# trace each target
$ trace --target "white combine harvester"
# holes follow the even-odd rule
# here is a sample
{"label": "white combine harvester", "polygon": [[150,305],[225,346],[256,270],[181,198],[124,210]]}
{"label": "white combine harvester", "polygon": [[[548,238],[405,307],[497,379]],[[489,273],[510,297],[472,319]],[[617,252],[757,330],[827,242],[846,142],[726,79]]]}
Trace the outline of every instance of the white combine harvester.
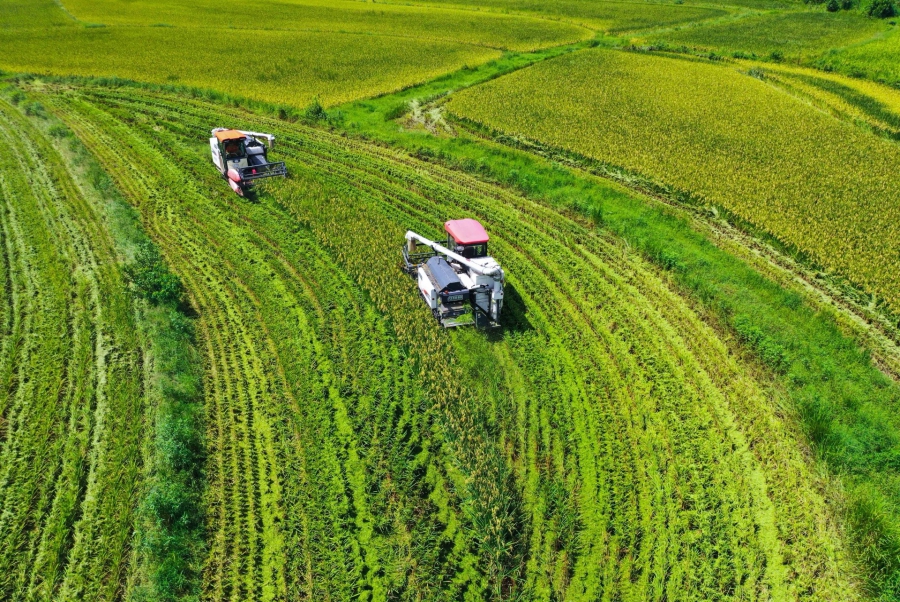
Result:
{"label": "white combine harvester", "polygon": [[284,162],[268,162],[267,151],[274,147],[275,135],[222,128],[216,128],[211,131],[210,145],[213,163],[235,192],[243,197],[258,179],[288,175]]}
{"label": "white combine harvester", "polygon": [[[488,234],[479,222],[471,218],[447,221],[444,226],[448,234],[446,247],[411,231],[406,232],[407,243],[403,250],[404,270],[418,280],[418,287],[426,303],[442,326],[449,327],[474,324],[480,328],[498,327],[503,301],[504,273],[499,264],[487,254]],[[417,249],[420,245],[430,250],[421,252]]]}

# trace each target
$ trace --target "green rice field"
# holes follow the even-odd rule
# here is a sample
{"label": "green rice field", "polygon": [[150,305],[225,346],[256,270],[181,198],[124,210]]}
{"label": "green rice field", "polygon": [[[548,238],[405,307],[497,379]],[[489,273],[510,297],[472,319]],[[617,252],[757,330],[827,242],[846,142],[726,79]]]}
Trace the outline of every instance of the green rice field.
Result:
{"label": "green rice field", "polygon": [[[891,0],[834,1],[412,0],[276,0],[260,4],[162,0],[6,0],[0,14],[0,601],[217,602],[624,602],[629,601],[892,602],[900,596],[900,95],[893,50],[899,9]],[[444,244],[444,221],[475,218],[489,232],[488,253],[503,268],[503,310],[492,327],[443,327],[402,265],[407,230]],[[237,196],[210,159],[210,131],[220,127],[273,134],[268,160],[285,163],[286,177],[264,179]]]}

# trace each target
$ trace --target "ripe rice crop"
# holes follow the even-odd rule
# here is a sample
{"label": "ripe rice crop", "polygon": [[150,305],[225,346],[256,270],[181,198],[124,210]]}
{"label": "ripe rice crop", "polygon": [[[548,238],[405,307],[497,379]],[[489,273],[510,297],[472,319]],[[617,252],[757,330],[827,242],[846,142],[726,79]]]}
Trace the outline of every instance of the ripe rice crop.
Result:
{"label": "ripe rice crop", "polygon": [[897,89],[867,80],[795,66],[766,63],[747,63],[759,71],[769,82],[777,84],[798,97],[811,101],[817,105],[851,122],[866,124],[876,131],[884,133],[896,139],[900,139],[900,93]]}
{"label": "ripe rice crop", "polygon": [[[226,40],[214,29],[112,27],[83,29],[67,28],[18,30],[13,34],[0,34],[0,66],[12,70],[60,75],[114,76],[156,83],[178,83],[207,88],[257,99],[302,106],[317,96],[324,103],[336,103],[398,89],[461,67],[465,64],[482,62],[500,55],[499,51],[484,47],[445,42],[350,34],[275,31],[263,32],[230,31]],[[235,61],[232,47],[235,43],[242,48],[253,47],[252,59]]]}
{"label": "ripe rice crop", "polygon": [[843,11],[835,13],[811,11],[805,12],[773,13],[706,25],[688,26],[652,35],[651,40],[700,49],[730,53],[734,52],[751,53],[761,57],[768,57],[775,53],[785,58],[800,59],[812,59],[831,49],[851,46],[879,37],[889,30],[888,24],[864,16],[856,12]]}
{"label": "ripe rice crop", "polygon": [[[258,41],[261,31],[307,31],[339,33],[364,33],[427,41],[457,42],[518,51],[532,50],[583,39],[593,34],[588,30],[561,22],[515,15],[410,5],[378,4],[341,0],[290,0],[267,4],[264,10],[251,3],[224,3],[213,0],[197,0],[187,3],[170,0],[155,0],[145,3],[123,3],[118,0],[67,0],[66,7],[80,21],[91,23],[102,23],[108,26],[141,26],[164,25],[177,28],[199,29],[214,24],[220,28],[254,31],[251,40]],[[220,33],[220,45],[231,45],[235,48],[249,39],[242,36],[236,38],[230,30],[227,34]],[[255,42],[247,46],[247,62],[255,62]],[[317,45],[321,54],[321,50],[329,48],[328,42],[324,41]]]}
{"label": "ripe rice crop", "polygon": [[[462,92],[449,102],[450,111],[507,133],[522,136],[637,172],[695,196],[697,203],[712,203],[726,208],[808,254],[821,265],[838,271],[900,309],[900,260],[895,243],[900,237],[896,198],[900,197],[900,150],[896,145],[823,113],[760,80],[731,67],[654,55],[596,50],[561,57]],[[554,91],[566,87],[566,101],[560,102]]]}
{"label": "ripe rice crop", "polygon": [[714,8],[707,5],[701,6],[678,5],[650,2],[622,2],[606,0],[599,1],[587,0],[556,0],[549,2],[538,0],[448,0],[432,0],[429,4],[452,6],[475,6],[481,11],[490,10],[536,15],[552,19],[558,19],[609,33],[623,32],[700,21],[727,15],[728,11],[721,8]]}
{"label": "ripe rice crop", "polygon": [[[225,4],[208,0],[188,3],[159,0],[150,3],[80,2],[66,3],[66,12],[59,6],[39,0],[18,0],[11,6],[0,6],[0,68],[22,72],[128,78],[158,84],[180,84],[205,88],[236,96],[303,107],[317,97],[322,103],[333,104],[394,91],[457,69],[499,57],[502,50],[526,51],[582,40],[594,34],[587,29],[563,22],[486,12],[405,6],[322,0],[271,4],[262,9],[254,3]],[[29,19],[19,18],[27,9]]]}
{"label": "ripe rice crop", "polygon": [[[209,489],[207,496],[209,549],[204,578],[205,599],[585,599],[852,599],[858,596],[823,499],[793,435],[761,388],[736,361],[723,341],[641,258],[588,223],[470,177],[365,142],[192,99],[131,88],[47,90],[42,100],[84,141],[142,217],[142,221],[188,289],[204,347]],[[509,273],[505,329],[497,336],[439,330],[397,262],[406,228],[436,237],[443,219],[467,216],[481,219],[491,233],[492,251]],[[205,141],[211,123],[274,131],[292,176],[273,183],[252,203],[235,197],[209,165]]]}

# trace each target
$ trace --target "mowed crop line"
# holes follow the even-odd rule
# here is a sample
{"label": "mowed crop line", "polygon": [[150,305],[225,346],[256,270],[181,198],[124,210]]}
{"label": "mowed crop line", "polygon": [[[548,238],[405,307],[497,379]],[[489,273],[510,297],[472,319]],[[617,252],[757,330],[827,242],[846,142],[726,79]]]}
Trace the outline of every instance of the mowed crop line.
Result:
{"label": "mowed crop line", "polygon": [[[177,232],[182,232],[189,231],[192,227],[201,228],[205,224],[214,226],[221,221],[227,221],[227,217],[222,220],[208,220],[208,214],[205,215],[203,220],[198,220],[191,224],[183,224],[173,220],[172,225],[173,229]],[[202,312],[216,313],[220,314],[225,312],[225,308],[207,307],[200,303]],[[326,476],[336,471],[340,472],[340,464],[333,462],[333,458],[331,458],[330,462],[334,465],[329,467],[327,471],[322,471]],[[327,565],[323,568],[326,570],[338,570],[341,564],[346,564],[348,563],[340,558],[336,558],[339,562],[332,566]],[[247,386],[246,383],[240,382],[239,384],[239,379],[236,378],[229,381],[229,385],[234,384],[235,388],[242,388]],[[239,248],[243,253],[249,250],[247,246],[240,241],[235,244],[235,248]],[[201,256],[196,254],[202,251],[192,249],[187,255],[188,257]],[[99,144],[106,144],[112,141],[104,138],[100,138],[95,142]],[[192,237],[197,236],[197,232],[183,235],[187,238],[193,239]],[[326,440],[317,442],[318,445],[323,447],[327,445],[328,441]],[[191,284],[195,286],[209,286],[202,283],[192,282]],[[335,554],[341,554],[340,546],[335,552],[331,552]],[[215,325],[210,330],[219,330],[219,326]],[[239,344],[243,345],[245,341],[238,338]],[[323,361],[320,361],[320,365],[326,362],[328,358],[324,358]],[[226,270],[229,274],[233,273],[232,269]],[[327,393],[328,396],[333,398],[333,393]],[[222,353],[218,350],[214,350],[213,353]],[[268,282],[266,288],[270,288],[271,284]],[[180,262],[174,262],[177,268]],[[229,522],[234,519],[232,518],[228,517]],[[170,174],[177,178],[177,175]],[[73,125],[73,127],[78,127],[77,125]],[[142,193],[148,191],[140,191]],[[256,290],[260,290],[258,286]],[[402,370],[398,371],[402,374]],[[222,254],[227,256],[227,253]],[[326,545],[331,545],[326,542]],[[173,214],[177,212],[172,211]],[[235,345],[233,341],[232,346]],[[325,550],[318,550],[321,552]],[[351,549],[348,553],[352,552]],[[226,332],[225,336],[228,336]],[[329,383],[323,383],[327,385]],[[209,318],[213,319],[217,318]]]}
{"label": "mowed crop line", "polygon": [[[5,539],[0,564],[4,569],[0,590],[9,596],[78,597],[86,592],[107,600],[117,595],[128,576],[137,492],[141,476],[140,455],[144,406],[141,346],[134,327],[132,303],[124,291],[111,241],[96,211],[81,195],[49,142],[12,107],[0,105],[0,134],[11,153],[4,163],[18,168],[3,172],[3,194],[6,198],[3,231],[10,278],[7,288],[12,312],[0,362],[5,394],[0,410],[5,427],[0,442],[4,471],[0,487],[3,511],[0,520]],[[126,421],[124,425],[110,425],[109,413]]]}
{"label": "mowed crop line", "polygon": [[[52,101],[126,188],[145,171],[127,166],[151,161],[106,149],[123,144],[157,158],[165,148],[189,173],[180,175],[156,158],[160,186],[193,191],[181,201],[175,193],[163,200],[172,221],[156,221],[168,252],[190,258],[204,252],[200,233],[216,231],[217,254],[234,259],[226,269],[247,288],[247,312],[271,341],[275,364],[262,367],[274,382],[299,371],[320,379],[319,366],[302,366],[315,352],[294,360],[284,351],[310,323],[333,335],[316,337],[320,350],[340,366],[338,345],[356,336],[352,311],[321,313],[313,305],[281,313],[276,293],[292,291],[292,303],[342,304],[324,290],[312,295],[308,289],[338,273],[338,295],[361,286],[376,307],[390,317],[398,340],[424,359],[446,364],[436,376],[413,372],[431,394],[457,377],[472,381],[473,404],[439,393],[438,409],[461,407],[460,423],[442,422],[446,450],[432,450],[434,471],[453,461],[486,487],[470,491],[476,511],[456,507],[444,488],[456,478],[451,470],[425,477],[434,503],[423,506],[432,529],[448,531],[454,521],[479,521],[478,505],[497,493],[488,486],[490,474],[514,474],[522,500],[511,500],[504,528],[516,528],[516,512],[525,515],[524,532],[496,537],[525,551],[492,555],[493,549],[447,534],[479,556],[475,563],[491,580],[491,571],[508,561],[538,599],[566,593],[577,600],[611,587],[644,599],[719,595],[820,597],[835,599],[850,596],[823,505],[792,437],[758,387],[729,355],[724,343],[651,271],[624,249],[563,215],[462,175],[388,151],[307,128],[256,118],[253,127],[276,130],[296,181],[270,186],[275,202],[211,201],[195,191],[220,184],[197,154],[205,128],[232,119],[240,126],[249,115],[199,102],[134,91],[83,91],[92,108],[78,100],[58,97]],[[493,244],[520,299],[509,311],[522,323],[493,344],[435,329],[411,285],[395,271],[398,242],[407,226],[432,233],[443,220],[464,213],[485,220],[497,241]],[[353,422],[355,406],[336,402],[323,414],[288,376],[301,415],[292,417],[293,435],[311,437],[309,418],[323,420],[322,447],[345,440],[334,452],[304,445],[305,462],[328,464],[349,490],[376,465],[359,463],[353,449],[376,440],[361,422]],[[285,513],[285,521],[305,528],[300,539],[284,538],[286,556],[303,540],[304,586],[287,570],[288,591],[335,593],[338,580],[321,565],[328,556],[323,520],[309,504],[316,492],[290,493],[285,479],[283,498],[308,502]],[[330,527],[356,534],[345,561],[372,590],[391,581],[388,574],[374,577],[358,567],[385,567],[415,532],[383,534],[354,519],[355,529],[338,519]],[[510,468],[488,473],[451,440],[473,420],[470,411],[493,422],[494,435],[477,435],[473,444]],[[466,353],[465,342],[476,344],[509,369],[494,382],[479,382],[480,374],[465,370],[453,356]],[[427,564],[428,570],[464,572],[467,551]],[[430,576],[423,569],[403,585],[411,592]],[[197,299],[205,321],[225,307],[205,306]],[[427,547],[442,541],[438,535],[412,554],[429,558]],[[193,222],[177,218],[197,204]],[[281,439],[287,457],[296,442]],[[310,241],[299,249],[290,236]],[[367,226],[360,232],[358,216],[366,215]],[[128,195],[154,194],[150,186]],[[238,374],[228,382],[246,388]],[[308,485],[318,477],[307,469]],[[354,403],[374,403],[353,395]]]}
{"label": "mowed crop line", "polygon": [[[265,359],[240,308],[247,292],[235,278],[222,278],[227,269],[216,269],[218,242],[213,239],[200,240],[192,235],[201,219],[190,210],[178,212],[162,198],[155,204],[154,187],[133,181],[129,197],[147,199],[149,214],[148,230],[170,251],[173,268],[183,277],[204,318],[214,322],[203,330],[210,360],[208,382],[217,395],[209,400],[218,405],[210,424],[221,423],[215,441],[222,444],[221,454],[226,458],[222,471],[210,475],[211,512],[228,518],[215,524],[218,531],[210,555],[224,559],[216,565],[221,571],[211,576],[210,587],[221,588],[224,599],[261,598],[266,589],[283,590],[283,577],[280,566],[279,540],[275,526],[283,512],[268,496],[269,483],[278,483],[272,446],[270,420],[262,406],[272,403],[272,385],[262,368]],[[137,151],[123,154],[120,165],[142,167],[145,173],[152,173],[156,166]],[[116,148],[114,140],[98,132],[98,139],[110,149]],[[111,157],[99,157],[106,165]],[[99,112],[92,110],[92,116],[98,120]]]}

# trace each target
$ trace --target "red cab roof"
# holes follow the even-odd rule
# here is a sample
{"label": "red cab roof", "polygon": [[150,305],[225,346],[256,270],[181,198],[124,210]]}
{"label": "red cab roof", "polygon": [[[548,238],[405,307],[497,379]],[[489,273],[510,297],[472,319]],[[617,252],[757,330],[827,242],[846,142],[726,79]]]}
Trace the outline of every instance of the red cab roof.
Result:
{"label": "red cab roof", "polygon": [[469,218],[447,221],[444,225],[445,229],[455,241],[457,244],[464,245],[477,244],[487,242],[489,238],[484,228],[477,220]]}

